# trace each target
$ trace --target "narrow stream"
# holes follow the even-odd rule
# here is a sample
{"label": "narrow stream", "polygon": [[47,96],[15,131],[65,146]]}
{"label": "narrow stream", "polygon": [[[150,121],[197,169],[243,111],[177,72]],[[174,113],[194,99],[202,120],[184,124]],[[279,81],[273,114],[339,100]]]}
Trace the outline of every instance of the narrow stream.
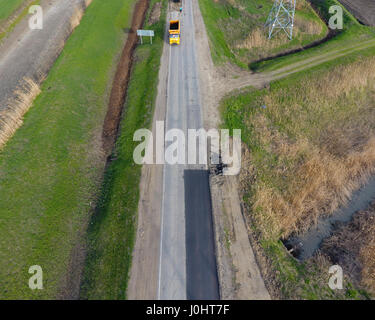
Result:
{"label": "narrow stream", "polygon": [[316,226],[312,228],[304,234],[298,237],[292,237],[287,240],[284,243],[288,250],[294,248],[293,252],[291,252],[294,256],[300,260],[304,260],[312,256],[320,246],[322,241],[327,237],[331,235],[335,225],[338,222],[346,223],[350,221],[352,217],[356,212],[367,209],[369,205],[375,198],[375,177],[371,177],[368,183],[354,193],[347,206],[339,209],[327,218],[321,218],[318,222]]}

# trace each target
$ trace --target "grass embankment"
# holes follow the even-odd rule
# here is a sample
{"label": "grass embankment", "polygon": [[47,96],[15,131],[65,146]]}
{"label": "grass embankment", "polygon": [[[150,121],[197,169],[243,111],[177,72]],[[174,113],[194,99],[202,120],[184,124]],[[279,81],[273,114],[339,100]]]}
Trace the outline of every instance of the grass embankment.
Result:
{"label": "grass embankment", "polygon": [[148,24],[151,11],[154,5],[161,0],[152,0],[144,28],[155,30],[155,35],[152,45],[148,43],[148,39],[144,38],[144,44],[137,47],[134,58],[134,64],[128,90],[118,138],[111,160],[107,167],[102,195],[97,210],[90,224],[89,235],[89,249],[81,295],[82,299],[125,299],[137,224],[137,212],[139,197],[139,187],[141,172],[141,166],[135,165],[133,158],[133,152],[137,143],[133,141],[133,134],[138,129],[151,127],[153,113],[157,91],[158,73],[164,38],[164,31],[167,1],[162,0],[163,4],[160,19],[151,25]]}
{"label": "grass embankment", "polygon": [[199,0],[200,6],[210,41],[210,46],[213,59],[216,64],[229,61],[247,69],[248,63],[264,58],[272,56],[295,49],[300,48],[320,39],[324,38],[328,31],[327,27],[324,23],[314,11],[306,0],[298,0],[295,20],[294,36],[291,42],[282,30],[271,42],[267,37],[267,30],[263,28],[274,1],[270,0],[257,0],[253,1],[239,0]]}
{"label": "grass embankment", "polygon": [[375,48],[325,64],[305,72],[271,83],[270,88],[258,91],[250,89],[235,93],[221,102],[225,127],[241,129],[243,141],[250,151],[243,166],[241,184],[249,219],[249,225],[259,237],[259,242],[270,261],[271,271],[280,289],[277,293],[286,298],[358,298],[363,296],[351,286],[350,280],[346,282],[346,290],[333,291],[328,288],[328,271],[329,261],[319,256],[304,263],[299,263],[287,253],[279,238],[286,238],[294,232],[302,232],[312,225],[320,217],[329,214],[346,202],[351,193],[375,171],[375,58]]}
{"label": "grass embankment", "polygon": [[[108,103],[109,88],[118,56],[124,42],[124,28],[129,27],[132,9],[135,1],[114,0],[110,1],[94,0],[87,10],[81,22],[67,42],[63,50],[42,86],[42,91],[25,117],[23,125],[0,152],[0,298],[5,299],[20,299],[55,298],[75,290],[79,277],[82,266],[79,259],[84,245],[84,233],[95,204],[105,162],[101,154],[101,137],[103,122]],[[32,291],[28,286],[28,270],[31,265],[41,265],[44,273],[44,289]],[[78,278],[71,279],[73,274],[78,274]]]}
{"label": "grass embankment", "polygon": [[14,13],[15,10],[18,9],[21,4],[27,0],[0,0],[0,23],[1,23]]}
{"label": "grass embankment", "polygon": [[[314,56],[326,54],[331,52],[334,54],[337,50],[351,49],[361,43],[372,39],[375,40],[375,28],[362,25],[336,0],[309,0],[316,9],[320,16],[328,23],[331,16],[329,13],[329,8],[334,5],[340,5],[343,9],[343,30],[335,30],[338,32],[334,37],[318,46],[292,54],[266,61],[254,63],[250,64],[250,68],[255,71],[271,71],[279,69],[293,63],[306,60]],[[375,41],[371,44],[375,46]]]}
{"label": "grass embankment", "polygon": [[[6,36],[10,31],[12,31],[17,24],[23,17],[27,15],[30,6],[39,4],[41,0],[36,0],[32,1],[28,0],[0,0],[0,40]],[[22,11],[22,6],[24,8]]]}

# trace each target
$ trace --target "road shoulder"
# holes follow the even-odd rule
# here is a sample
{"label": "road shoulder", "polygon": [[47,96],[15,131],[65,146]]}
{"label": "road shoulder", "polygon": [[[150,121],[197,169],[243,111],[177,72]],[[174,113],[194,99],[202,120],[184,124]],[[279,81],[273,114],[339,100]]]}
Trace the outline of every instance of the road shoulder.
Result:
{"label": "road shoulder", "polygon": [[[163,165],[145,165],[142,169],[140,188],[141,192],[138,207],[138,219],[136,236],[136,240],[133,252],[132,264],[127,295],[128,299],[132,300],[141,299],[157,299],[159,265],[161,218],[162,203]],[[156,133],[156,121],[165,121],[167,94],[169,56],[169,45],[166,44],[167,38],[167,33],[165,33],[165,38],[159,73],[159,80],[152,129],[154,137]]]}
{"label": "road shoulder", "polygon": [[[216,252],[221,299],[270,299],[269,295],[262,278],[249,240],[241,209],[237,183],[237,177],[211,176],[210,181],[216,248]],[[196,28],[197,49],[200,74],[200,86],[205,94],[203,96],[203,107],[204,125],[206,129],[218,128],[221,122],[218,106],[221,98],[228,89],[224,88],[228,81],[223,76],[222,71],[215,68],[211,58],[208,38],[202,16],[197,2],[193,2],[194,19]],[[231,229],[234,236],[229,243],[226,232]]]}

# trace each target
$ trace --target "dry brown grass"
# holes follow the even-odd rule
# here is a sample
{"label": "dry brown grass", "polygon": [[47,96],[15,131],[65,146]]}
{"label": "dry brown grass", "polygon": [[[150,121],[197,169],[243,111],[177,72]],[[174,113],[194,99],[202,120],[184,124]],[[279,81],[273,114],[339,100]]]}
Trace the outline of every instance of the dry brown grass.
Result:
{"label": "dry brown grass", "polygon": [[85,9],[91,4],[92,0],[84,0],[81,7],[75,7],[74,12],[71,18],[70,23],[70,32],[71,32],[79,25],[82,18],[85,12]]}
{"label": "dry brown grass", "polygon": [[238,10],[243,11],[247,9],[241,5],[237,0],[223,0],[225,1],[231,5],[235,8],[240,9]]}
{"label": "dry brown grass", "polygon": [[149,17],[148,22],[149,25],[153,25],[155,23],[159,21],[161,13],[162,5],[162,3],[160,2],[156,2],[158,3],[155,3],[152,9]]}
{"label": "dry brown grass", "polygon": [[[362,271],[362,282],[365,287],[375,296],[375,242],[374,238],[375,232],[373,229],[371,243],[372,244],[366,245],[361,249],[360,254],[361,259],[363,262],[364,267]],[[373,219],[371,222],[373,227],[375,225],[375,221]]]}
{"label": "dry brown grass", "polygon": [[[267,34],[267,29],[258,27],[251,32],[246,39],[240,42],[236,45],[236,49],[244,49],[261,48],[265,51],[268,51],[286,44],[290,41],[283,31],[281,31],[271,40],[269,40]],[[304,35],[316,35],[322,33],[322,26],[317,23],[313,21],[302,19],[296,16],[294,30],[293,30],[295,37],[300,39]]]}
{"label": "dry brown grass", "polygon": [[10,99],[5,107],[5,108],[0,110],[0,150],[5,144],[22,124],[22,119],[24,115],[28,110],[32,104],[35,98],[39,95],[40,91],[39,85],[35,83],[32,79],[24,79],[22,83],[18,89],[14,93],[14,98]]}
{"label": "dry brown grass", "polygon": [[301,10],[305,9],[308,5],[305,1],[296,1],[296,10]]}
{"label": "dry brown grass", "polygon": [[[365,151],[351,154],[339,159],[325,151],[314,148],[307,154],[306,161],[300,164],[295,167],[295,173],[296,179],[291,179],[289,188],[289,192],[285,193],[266,188],[259,192],[257,202],[254,204],[268,210],[275,220],[275,227],[287,235],[294,231],[302,232],[312,225],[316,223],[318,218],[323,214],[332,212],[341,205],[346,203],[353,191],[359,188],[361,183],[374,173],[375,157],[375,139],[373,138],[365,145]],[[292,152],[295,152],[300,146],[296,145],[291,147]]]}
{"label": "dry brown grass", "polygon": [[319,24],[313,21],[300,18],[299,16],[295,16],[295,26],[296,34],[298,35],[302,33],[302,34],[315,35],[320,34],[322,31],[322,26]]}
{"label": "dry brown grass", "polygon": [[267,113],[258,112],[245,119],[246,125],[253,128],[255,138],[266,154],[271,156],[260,160],[250,153],[248,163],[243,164],[242,180],[245,189],[251,188],[253,195],[253,211],[259,227],[264,234],[273,237],[287,237],[293,232],[303,232],[316,222],[320,216],[330,214],[340,206],[345,204],[353,192],[375,172],[375,89],[375,59],[371,59],[338,68],[323,77],[307,78],[295,87],[295,91],[281,90],[269,93],[262,99],[267,108]]}
{"label": "dry brown grass", "polygon": [[228,0],[226,1],[234,7],[237,7],[238,5],[236,0]]}
{"label": "dry brown grass", "polygon": [[375,203],[373,203],[368,210],[359,212],[354,215],[352,222],[339,228],[332,236],[324,241],[322,247],[321,251],[329,257],[333,263],[339,264],[357,285],[361,285],[371,293],[375,295]]}
{"label": "dry brown grass", "polygon": [[265,50],[269,50],[278,47],[283,44],[289,41],[286,37],[280,38],[281,37],[276,38],[271,41],[267,38],[266,30],[263,28],[256,28],[249,34],[247,38],[238,44],[236,46],[237,49],[249,49],[249,50],[253,48],[262,48]]}

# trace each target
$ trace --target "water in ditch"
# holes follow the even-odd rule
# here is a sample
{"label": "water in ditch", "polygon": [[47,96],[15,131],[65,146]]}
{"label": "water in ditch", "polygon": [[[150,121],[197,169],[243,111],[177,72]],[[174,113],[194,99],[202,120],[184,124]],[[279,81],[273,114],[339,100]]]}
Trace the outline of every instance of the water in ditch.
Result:
{"label": "water in ditch", "polygon": [[375,176],[368,181],[368,183],[355,192],[354,192],[352,197],[346,207],[340,208],[328,217],[319,219],[317,225],[302,235],[297,237],[292,237],[285,241],[284,243],[288,250],[290,250],[293,255],[300,260],[304,260],[311,257],[320,246],[323,240],[331,235],[337,223],[348,223],[356,212],[367,209],[369,205],[375,198]]}

